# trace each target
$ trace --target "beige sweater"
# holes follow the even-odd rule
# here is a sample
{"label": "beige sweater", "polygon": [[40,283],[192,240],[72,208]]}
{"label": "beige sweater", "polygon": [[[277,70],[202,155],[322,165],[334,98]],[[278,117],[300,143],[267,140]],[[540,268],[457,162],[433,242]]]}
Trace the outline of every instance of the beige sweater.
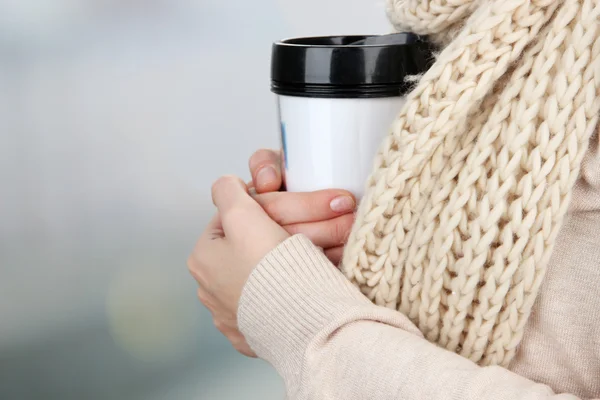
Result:
{"label": "beige sweater", "polygon": [[257,354],[275,367],[285,381],[289,399],[403,399],[407,400],[476,399],[600,399],[600,154],[596,137],[583,165],[568,218],[558,238],[549,270],[517,355],[508,370],[498,367],[480,367],[457,354],[446,351],[424,340],[419,331],[404,315],[392,310],[375,306],[350,284],[316,247],[303,236],[294,236],[272,251],[254,270],[245,287],[239,306],[240,328]]}

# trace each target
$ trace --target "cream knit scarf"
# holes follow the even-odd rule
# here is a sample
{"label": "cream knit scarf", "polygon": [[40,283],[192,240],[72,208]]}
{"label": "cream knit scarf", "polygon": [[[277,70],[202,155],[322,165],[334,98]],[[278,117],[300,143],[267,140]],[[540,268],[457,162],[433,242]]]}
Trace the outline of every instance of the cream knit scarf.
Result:
{"label": "cream knit scarf", "polygon": [[570,195],[600,111],[600,0],[388,0],[389,15],[396,28],[430,36],[442,46],[433,67],[421,77],[381,147],[345,251],[342,271],[376,304],[400,310],[416,324],[428,340],[483,365],[508,365],[514,356],[543,279],[553,246],[570,202]]}

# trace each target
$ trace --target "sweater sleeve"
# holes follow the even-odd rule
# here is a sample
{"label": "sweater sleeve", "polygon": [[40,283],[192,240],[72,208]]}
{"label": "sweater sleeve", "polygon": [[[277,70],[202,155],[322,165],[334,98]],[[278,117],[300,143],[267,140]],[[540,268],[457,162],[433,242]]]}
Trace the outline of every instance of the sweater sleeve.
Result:
{"label": "sweater sleeve", "polygon": [[458,355],[442,349],[423,339],[417,328],[402,313],[373,305],[355,288],[345,278],[307,238],[297,235],[285,241],[264,258],[251,275],[244,289],[238,312],[240,328],[254,351],[262,358],[272,364],[284,379],[289,399],[326,399],[481,400],[572,400],[578,397],[568,394],[556,394],[548,387],[531,381],[500,367],[481,367]]}

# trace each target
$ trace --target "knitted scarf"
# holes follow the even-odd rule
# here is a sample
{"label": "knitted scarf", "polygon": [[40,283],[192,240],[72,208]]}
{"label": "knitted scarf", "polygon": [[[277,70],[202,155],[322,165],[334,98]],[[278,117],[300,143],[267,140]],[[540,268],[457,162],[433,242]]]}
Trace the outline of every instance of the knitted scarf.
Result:
{"label": "knitted scarf", "polygon": [[380,149],[344,255],[342,270],[374,303],[399,310],[413,321],[429,341],[481,364],[507,366],[515,354],[547,268],[557,234],[566,215],[580,166],[600,114],[600,0],[388,0],[388,13],[396,29],[427,35],[440,45],[433,67],[419,79]]}

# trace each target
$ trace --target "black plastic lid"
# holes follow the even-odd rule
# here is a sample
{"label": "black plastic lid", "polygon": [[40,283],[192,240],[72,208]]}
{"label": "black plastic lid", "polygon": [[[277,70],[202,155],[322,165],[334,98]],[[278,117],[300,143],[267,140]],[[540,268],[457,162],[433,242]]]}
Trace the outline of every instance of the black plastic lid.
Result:
{"label": "black plastic lid", "polygon": [[431,45],[424,38],[411,33],[397,33],[397,34],[373,36],[343,36],[313,37],[289,39],[278,42],[273,45],[271,75],[273,92],[283,95],[307,97],[350,98],[396,97],[406,94],[410,87],[405,77],[425,72],[431,65],[433,61]]}

